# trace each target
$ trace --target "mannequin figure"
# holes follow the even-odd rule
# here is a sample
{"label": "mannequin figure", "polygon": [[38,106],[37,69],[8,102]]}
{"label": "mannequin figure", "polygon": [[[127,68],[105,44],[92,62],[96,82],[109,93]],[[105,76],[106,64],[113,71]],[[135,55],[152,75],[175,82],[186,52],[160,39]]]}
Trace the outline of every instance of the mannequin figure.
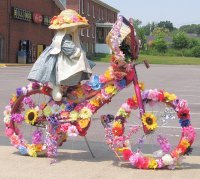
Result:
{"label": "mannequin figure", "polygon": [[57,31],[54,37],[50,46],[46,48],[35,63],[28,76],[28,80],[33,81],[37,81],[43,83],[50,83],[53,85],[52,96],[55,101],[61,101],[62,97],[61,85],[65,86],[65,90],[69,86],[77,85],[80,81],[89,79],[92,74],[91,68],[94,67],[94,63],[88,60],[85,53],[81,47],[80,43],[79,34],[79,29],[81,28],[88,27],[89,25],[86,19],[78,14],[75,10],[68,9],[61,12],[58,16],[54,16],[51,22],[50,29],[54,29]]}

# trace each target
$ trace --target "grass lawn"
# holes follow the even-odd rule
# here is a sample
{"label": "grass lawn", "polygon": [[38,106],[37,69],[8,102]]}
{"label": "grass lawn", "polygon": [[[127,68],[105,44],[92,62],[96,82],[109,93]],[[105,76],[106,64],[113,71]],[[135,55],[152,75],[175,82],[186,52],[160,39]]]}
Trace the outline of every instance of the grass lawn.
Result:
{"label": "grass lawn", "polygon": [[[200,58],[188,57],[176,57],[160,56],[156,56],[144,55],[140,55],[139,60],[142,61],[146,59],[148,60],[150,64],[160,64],[183,65],[200,65]],[[110,55],[106,54],[98,54],[93,58],[91,58],[92,60],[100,62],[109,62],[110,60]]]}

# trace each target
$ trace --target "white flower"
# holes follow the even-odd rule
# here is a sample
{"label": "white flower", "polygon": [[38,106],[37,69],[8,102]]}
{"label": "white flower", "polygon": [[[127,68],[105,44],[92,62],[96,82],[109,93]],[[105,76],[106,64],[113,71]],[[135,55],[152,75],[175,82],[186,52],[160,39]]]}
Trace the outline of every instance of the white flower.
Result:
{"label": "white flower", "polygon": [[10,119],[11,121],[10,117],[12,116],[8,115],[5,115],[4,118],[4,123],[6,124],[10,123]]}
{"label": "white flower", "polygon": [[162,157],[162,158],[164,165],[168,166],[169,165],[173,165],[174,163],[174,161],[172,157],[170,156],[172,155],[166,154]]}
{"label": "white flower", "polygon": [[22,87],[23,94],[26,95],[28,90],[27,89],[26,87]]}
{"label": "white flower", "polygon": [[154,152],[153,151],[153,155],[155,158],[159,158],[163,156],[164,154],[165,153],[161,150],[159,150]]}
{"label": "white flower", "polygon": [[61,110],[59,105],[55,104],[52,106],[52,113],[54,114],[58,114],[60,111]]}

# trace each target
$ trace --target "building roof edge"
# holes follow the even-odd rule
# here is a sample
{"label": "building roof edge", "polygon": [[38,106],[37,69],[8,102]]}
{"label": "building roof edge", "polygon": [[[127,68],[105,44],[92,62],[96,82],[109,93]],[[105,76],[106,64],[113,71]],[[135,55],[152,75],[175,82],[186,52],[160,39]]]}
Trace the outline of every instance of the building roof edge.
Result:
{"label": "building roof edge", "polygon": [[60,0],[53,0],[54,3],[55,1],[55,3],[58,7],[60,10],[63,10],[67,8],[65,7],[64,6]]}
{"label": "building roof edge", "polygon": [[91,0],[94,2],[107,8],[115,12],[119,13],[120,11],[117,9],[99,0]]}

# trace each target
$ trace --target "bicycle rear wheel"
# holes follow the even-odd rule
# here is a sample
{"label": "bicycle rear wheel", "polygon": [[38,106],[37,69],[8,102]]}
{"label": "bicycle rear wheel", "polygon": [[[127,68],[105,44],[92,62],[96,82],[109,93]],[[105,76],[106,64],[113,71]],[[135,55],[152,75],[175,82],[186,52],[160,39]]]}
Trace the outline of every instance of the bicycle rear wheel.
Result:
{"label": "bicycle rear wheel", "polygon": [[[155,89],[156,90],[147,90],[142,93],[142,97],[145,108],[145,112],[141,119],[140,114],[138,109],[136,97],[135,99],[130,98],[122,105],[114,119],[112,125],[109,122],[109,116],[106,125],[106,140],[109,145],[114,151],[117,157],[120,153],[125,161],[129,161],[134,167],[144,169],[169,168],[174,168],[180,164],[183,155],[189,155],[193,151],[191,147],[195,137],[195,133],[194,129],[191,125],[190,115],[188,106],[185,100],[178,99],[174,94]],[[146,128],[150,131],[148,133],[144,133],[144,128]]]}
{"label": "bicycle rear wheel", "polygon": [[44,114],[50,112],[45,108],[53,101],[50,94],[51,90],[48,86],[37,83],[31,83],[26,87],[18,88],[15,94],[10,101],[10,105],[6,106],[6,110],[4,112],[4,120],[6,127],[6,135],[10,138],[11,144],[15,146],[19,151],[23,155],[28,155],[33,157],[42,156],[47,154],[48,142],[47,144],[48,134],[48,126],[47,115]]}

